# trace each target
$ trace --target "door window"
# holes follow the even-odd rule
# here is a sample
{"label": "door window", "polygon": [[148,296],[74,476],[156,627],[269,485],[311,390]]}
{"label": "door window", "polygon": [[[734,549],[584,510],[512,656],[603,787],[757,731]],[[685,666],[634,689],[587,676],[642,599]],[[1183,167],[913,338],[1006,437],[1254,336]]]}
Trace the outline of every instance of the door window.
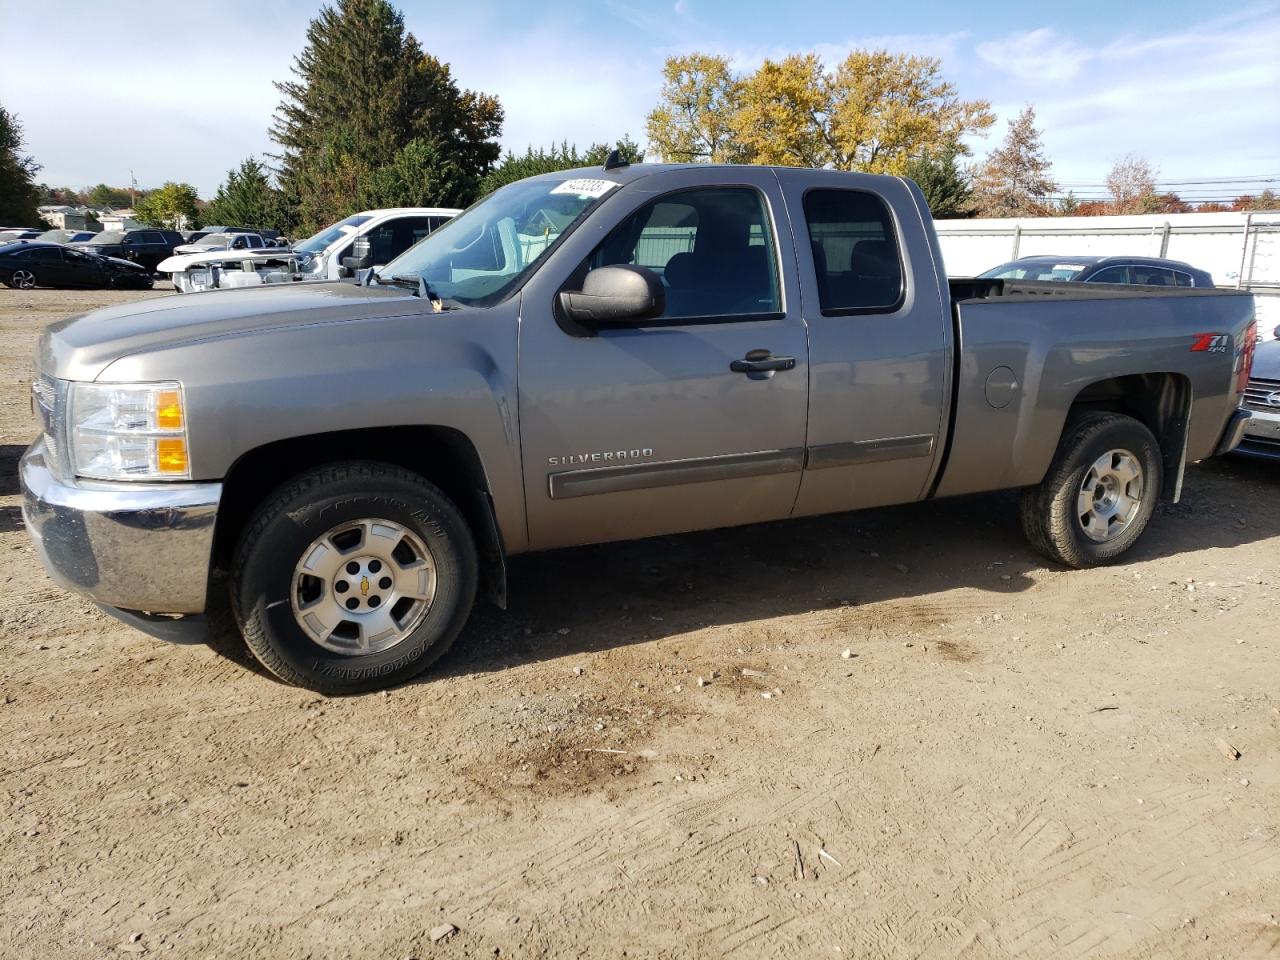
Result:
{"label": "door window", "polygon": [[666,290],[667,305],[662,317],[654,321],[722,321],[726,319],[765,319],[782,314],[774,237],[762,196],[751,188],[711,188],[684,191],[653,201],[636,211],[614,230],[587,260],[587,270],[609,265],[632,264],[648,268],[660,277]]}
{"label": "door window", "polygon": [[1181,287],[1189,287],[1194,286],[1193,279],[1189,274],[1179,271],[1172,271],[1175,285]]}
{"label": "door window", "polygon": [[818,288],[821,311],[824,315],[844,315],[895,311],[903,303],[903,273],[896,235],[888,208],[880,197],[862,190],[810,190],[804,196],[804,207]]}
{"label": "door window", "polygon": [[1132,269],[1135,277],[1134,282],[1138,284],[1157,286],[1175,286],[1173,272],[1167,268],[1139,265],[1135,265]]}
{"label": "door window", "polygon": [[1088,282],[1095,283],[1111,283],[1122,284],[1130,282],[1128,273],[1129,267],[1121,265],[1106,268],[1088,278]]}

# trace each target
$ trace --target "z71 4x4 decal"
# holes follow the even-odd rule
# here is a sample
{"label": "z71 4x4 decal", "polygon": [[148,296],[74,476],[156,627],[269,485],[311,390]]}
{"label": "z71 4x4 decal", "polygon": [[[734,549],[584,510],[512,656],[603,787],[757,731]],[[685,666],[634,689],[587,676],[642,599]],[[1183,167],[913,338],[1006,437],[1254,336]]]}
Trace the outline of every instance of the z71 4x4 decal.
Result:
{"label": "z71 4x4 decal", "polygon": [[1199,352],[1222,353],[1227,352],[1230,345],[1230,335],[1221,333],[1204,333],[1195,335],[1195,340],[1190,348],[1192,352]]}

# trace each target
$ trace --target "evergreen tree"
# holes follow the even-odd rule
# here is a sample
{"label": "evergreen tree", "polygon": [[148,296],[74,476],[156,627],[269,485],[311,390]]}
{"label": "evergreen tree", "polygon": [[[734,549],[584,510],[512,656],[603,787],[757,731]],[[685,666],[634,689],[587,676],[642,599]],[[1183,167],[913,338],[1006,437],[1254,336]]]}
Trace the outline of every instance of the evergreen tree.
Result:
{"label": "evergreen tree", "polygon": [[[458,88],[448,66],[424,51],[416,38],[405,30],[403,15],[386,0],[341,0],[322,8],[307,30],[307,45],[294,61],[295,79],[275,84],[282,95],[270,133],[281,148],[281,187],[297,195],[302,229],[314,228],[349,215],[361,194],[375,194],[392,203],[429,199],[433,205],[464,206],[474,198],[480,180],[499,155],[502,108],[495,97]],[[420,184],[406,182],[404,176],[413,164],[427,164],[426,172],[440,193],[424,198]]]}
{"label": "evergreen tree", "polygon": [[479,194],[485,195],[509,183],[535,175],[569,169],[602,165],[612,150],[616,148],[622,160],[627,163],[638,163],[643,161],[643,152],[637,143],[628,136],[624,136],[613,147],[606,144],[593,144],[580,154],[577,147],[564,141],[558,147],[554,145],[548,149],[528,147],[524,154],[518,156],[509,151],[495,168],[481,182]]}
{"label": "evergreen tree", "polygon": [[33,158],[22,153],[24,142],[21,123],[17,116],[8,112],[0,104],[0,225],[33,226],[41,223],[36,208],[40,201],[40,191],[34,182],[34,177],[41,167]]}
{"label": "evergreen tree", "polygon": [[970,177],[957,161],[961,150],[952,144],[936,153],[926,150],[907,163],[905,175],[919,185],[928,203],[933,216],[938,219],[953,219],[973,216],[973,190]]}
{"label": "evergreen tree", "polygon": [[1029,105],[1011,122],[1003,144],[991,153],[979,170],[974,184],[979,215],[992,217],[1044,216],[1051,212],[1049,197],[1058,187],[1050,176],[1051,164],[1045,155],[1040,132],[1036,129],[1034,108]]}
{"label": "evergreen tree", "polygon": [[226,182],[220,186],[204,212],[205,222],[225,225],[281,229],[276,219],[281,211],[277,192],[272,186],[266,168],[252,156],[242,162],[239,167],[228,172]]}

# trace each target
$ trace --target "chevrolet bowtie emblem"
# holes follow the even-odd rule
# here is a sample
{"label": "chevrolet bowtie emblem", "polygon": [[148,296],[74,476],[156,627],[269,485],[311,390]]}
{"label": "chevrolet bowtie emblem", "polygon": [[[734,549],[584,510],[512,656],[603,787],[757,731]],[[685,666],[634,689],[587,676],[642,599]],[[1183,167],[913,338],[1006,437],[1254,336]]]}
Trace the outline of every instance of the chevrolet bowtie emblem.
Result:
{"label": "chevrolet bowtie emblem", "polygon": [[367,576],[363,576],[360,585],[360,591],[362,596],[367,596],[369,591],[370,584]]}

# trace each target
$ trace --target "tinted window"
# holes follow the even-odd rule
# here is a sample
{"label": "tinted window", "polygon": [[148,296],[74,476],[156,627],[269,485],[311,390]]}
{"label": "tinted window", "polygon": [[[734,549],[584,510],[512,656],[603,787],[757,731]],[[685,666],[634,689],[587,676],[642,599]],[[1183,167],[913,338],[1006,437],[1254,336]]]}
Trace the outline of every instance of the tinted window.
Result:
{"label": "tinted window", "polygon": [[138,241],[142,243],[155,244],[161,244],[165,243],[164,237],[161,233],[152,231],[145,231],[138,235]]}
{"label": "tinted window", "polygon": [[1129,283],[1128,267],[1124,266],[1113,266],[1104,269],[1093,275],[1088,278],[1088,282],[1097,283],[1116,283],[1118,284]]}
{"label": "tinted window", "polygon": [[1166,268],[1149,266],[1136,265],[1132,267],[1135,283],[1144,285],[1165,286],[1174,286],[1173,271]]}
{"label": "tinted window", "polygon": [[1189,287],[1193,286],[1193,278],[1188,274],[1178,271],[1173,271],[1174,281],[1177,286],[1184,287]]}
{"label": "tinted window", "polygon": [[755,190],[744,188],[717,188],[686,191],[646,204],[621,223],[589,258],[588,269],[617,264],[636,264],[656,272],[666,288],[667,308],[661,319],[715,318],[777,314],[781,312],[774,241],[763,200]]}
{"label": "tinted window", "polygon": [[890,311],[900,306],[903,295],[903,275],[896,237],[888,207],[875,194],[850,190],[811,190],[804,197],[804,208],[814,262],[821,309],[824,314]]}

